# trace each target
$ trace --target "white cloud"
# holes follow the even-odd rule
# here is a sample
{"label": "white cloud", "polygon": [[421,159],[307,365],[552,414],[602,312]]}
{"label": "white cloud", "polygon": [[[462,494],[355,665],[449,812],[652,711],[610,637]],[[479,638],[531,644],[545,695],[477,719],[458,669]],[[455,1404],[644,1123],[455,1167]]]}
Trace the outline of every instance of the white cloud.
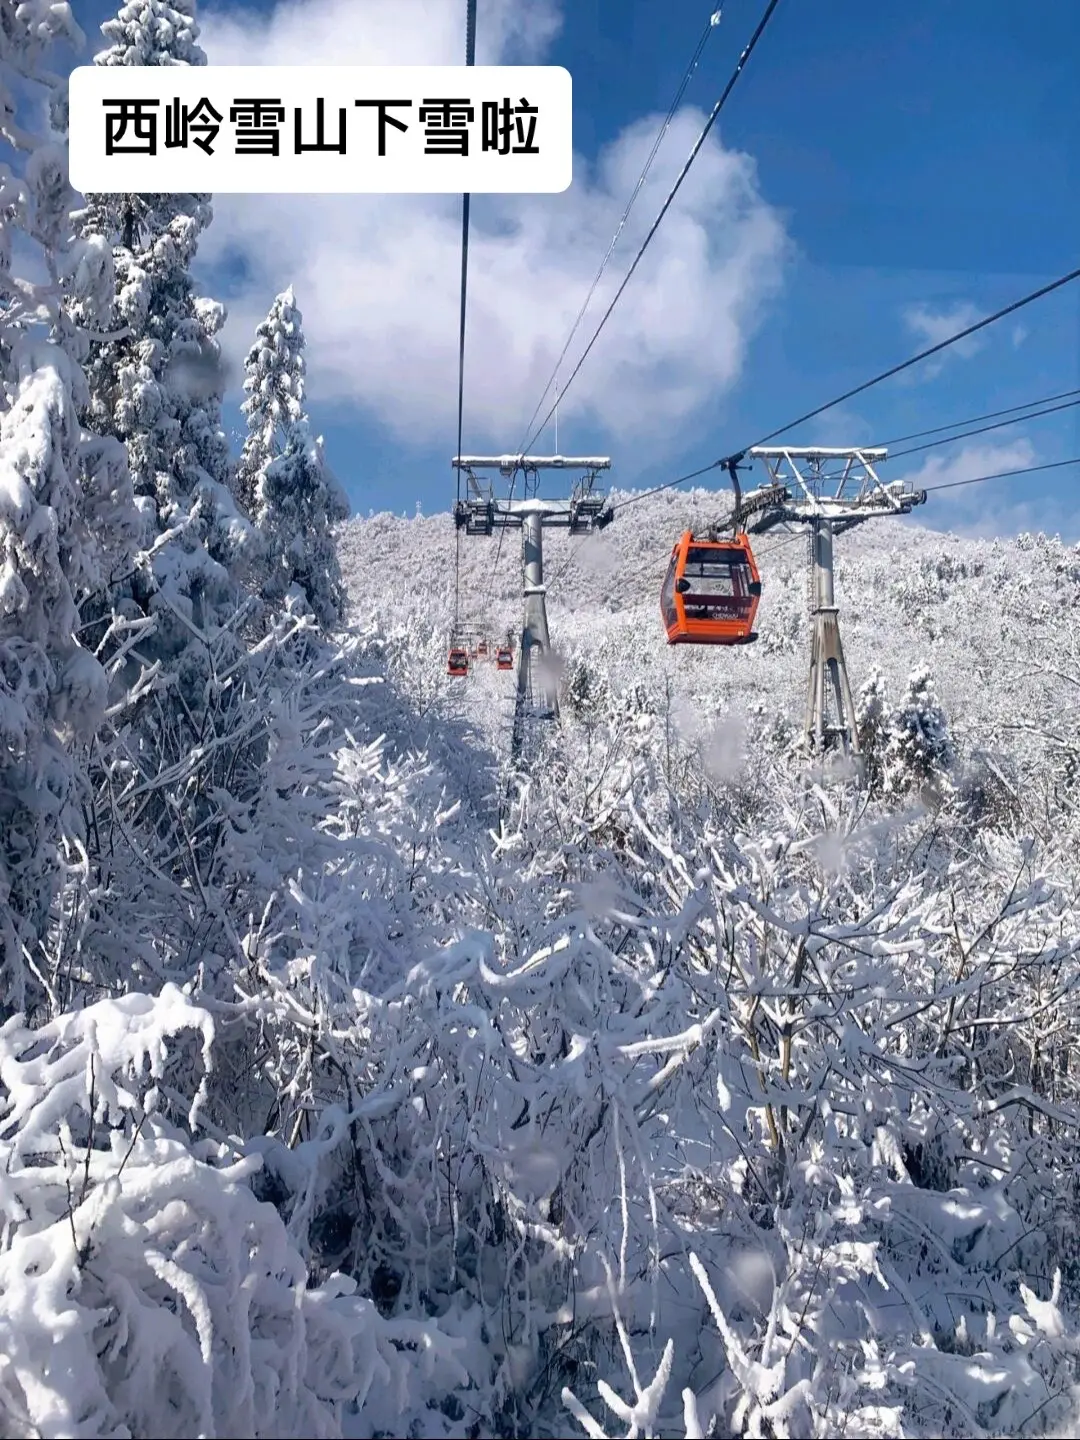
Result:
{"label": "white cloud", "polygon": [[[931,455],[917,469],[902,476],[915,489],[925,488],[929,492],[926,505],[915,512],[916,523],[935,529],[978,538],[1013,535],[1025,531],[1061,532],[1066,539],[1077,528],[1073,508],[1041,498],[1031,504],[1022,498],[1031,481],[1019,475],[983,483],[972,483],[978,478],[1026,468],[1039,463],[1037,452],[1027,438],[1008,443],[965,446],[951,456]],[[952,489],[934,487],[956,486]]]}
{"label": "white cloud", "polygon": [[[954,334],[976,323],[984,317],[984,312],[968,302],[960,302],[944,309],[937,310],[926,304],[909,305],[903,312],[904,324],[920,341],[920,348],[926,348],[944,341]],[[937,357],[923,362],[915,371],[916,379],[929,380],[940,374],[949,357],[969,359],[983,348],[985,331],[954,343]]]}
{"label": "white cloud", "polygon": [[[361,406],[406,443],[446,442],[456,413],[461,201],[456,197],[218,197],[200,257],[212,264],[242,266],[244,279],[232,299],[225,340],[234,360],[241,357],[275,293],[294,283],[310,344],[310,394],[319,401]],[[672,426],[685,425],[738,379],[747,343],[781,280],[788,245],[780,216],[761,198],[751,157],[723,149],[711,136],[560,410],[562,448],[571,448],[575,417],[598,422],[613,439],[633,439],[637,458],[645,460],[669,447]],[[619,135],[592,168],[576,157],[574,185],[562,196],[479,197],[473,203],[466,369],[466,431],[470,447],[516,448],[557,359],[651,146],[661,117],[646,116]],[[288,0],[260,17],[209,11],[202,16],[202,42],[212,63],[461,64],[465,40],[458,0]],[[682,111],[672,127],[563,368],[563,382],[601,316],[705,120],[699,111]],[[550,0],[523,6],[508,0],[487,0],[478,19],[477,62],[542,61],[560,20]]]}
{"label": "white cloud", "polygon": [[903,479],[917,488],[927,488],[974,480],[978,476],[993,474],[1001,471],[1022,468],[1037,463],[1035,449],[1025,437],[1011,442],[964,445],[949,455],[933,454],[926,457],[917,468],[904,474]]}

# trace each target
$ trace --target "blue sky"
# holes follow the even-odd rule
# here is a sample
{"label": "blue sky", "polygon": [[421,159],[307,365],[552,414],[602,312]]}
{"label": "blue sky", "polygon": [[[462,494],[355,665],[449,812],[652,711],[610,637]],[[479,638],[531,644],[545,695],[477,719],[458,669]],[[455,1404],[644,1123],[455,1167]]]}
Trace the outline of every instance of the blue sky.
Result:
{"label": "blue sky", "polygon": [[[1080,232],[1080,103],[1074,90],[1080,7],[1062,0],[908,0],[903,5],[783,0],[713,133],[734,159],[709,145],[561,409],[560,449],[610,453],[620,487],[653,485],[741,446],[920,348],[966,316],[985,314],[1075,266]],[[230,344],[237,354],[276,291],[295,279],[313,350],[309,407],[356,509],[443,510],[452,498],[456,384],[456,202],[431,198],[250,201],[220,196],[199,280],[231,308]],[[491,0],[480,11],[480,54],[500,28],[507,39],[498,56],[566,65],[574,78],[577,169],[569,195],[476,203],[464,449],[516,450],[566,331],[550,315],[577,312],[657,126],[680,80],[713,3],[643,0],[575,6]],[[1080,282],[987,331],[980,345],[887,383],[786,438],[793,443],[864,444],[1080,387]],[[463,49],[464,3],[447,0],[253,0],[203,9],[204,43],[213,61],[455,62]],[[1043,529],[1080,539],[1080,468],[947,492],[919,518],[942,528]],[[684,102],[697,110],[679,119],[608,272],[617,284],[763,8],[762,0],[729,0]],[[1080,408],[933,452],[931,482],[1080,454]],[[113,7],[75,1],[78,19],[89,31]],[[598,304],[570,352],[573,360],[603,309]],[[915,456],[884,469],[890,479],[922,462]],[[607,172],[594,167],[610,146]]]}

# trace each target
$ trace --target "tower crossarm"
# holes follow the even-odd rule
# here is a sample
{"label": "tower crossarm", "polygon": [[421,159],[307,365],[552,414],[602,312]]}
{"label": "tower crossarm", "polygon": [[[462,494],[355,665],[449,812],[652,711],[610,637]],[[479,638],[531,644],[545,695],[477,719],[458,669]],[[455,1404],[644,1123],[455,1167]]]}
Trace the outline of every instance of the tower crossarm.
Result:
{"label": "tower crossarm", "polygon": [[889,498],[894,487],[883,484],[873,467],[887,459],[887,449],[880,447],[763,447],[750,448],[746,455],[763,463],[774,484],[786,484],[814,514],[828,514],[825,506],[828,501],[858,504],[878,496],[881,503],[899,514],[899,506]]}
{"label": "tower crossarm", "polygon": [[870,497],[870,501],[860,506],[852,506],[847,509],[838,509],[833,519],[834,534],[841,534],[866,521],[884,517],[907,515],[916,507],[927,502],[927,491],[906,488],[902,490],[893,489],[889,499],[896,502],[887,504],[872,503],[875,497]]}
{"label": "tower crossarm", "polygon": [[[575,535],[605,528],[614,517],[615,512],[606,496],[594,489],[598,473],[611,467],[611,458],[603,456],[536,456],[535,455],[454,456],[451,465],[468,476],[468,496],[457,501],[453,510],[455,525],[470,535],[492,535],[496,529],[522,528],[530,515],[540,515],[544,527],[565,528]],[[529,491],[538,487],[538,473],[543,470],[578,470],[585,473],[575,482],[569,498],[545,499]],[[476,471],[493,470],[510,477],[522,472],[526,479],[526,498],[518,501],[496,499],[491,482],[484,486],[476,479]]]}
{"label": "tower crossarm", "polygon": [[574,469],[595,471],[611,469],[611,457],[537,456],[523,455],[482,456],[455,456],[451,462],[453,468],[468,471],[487,469],[496,470],[507,477],[519,470]]}

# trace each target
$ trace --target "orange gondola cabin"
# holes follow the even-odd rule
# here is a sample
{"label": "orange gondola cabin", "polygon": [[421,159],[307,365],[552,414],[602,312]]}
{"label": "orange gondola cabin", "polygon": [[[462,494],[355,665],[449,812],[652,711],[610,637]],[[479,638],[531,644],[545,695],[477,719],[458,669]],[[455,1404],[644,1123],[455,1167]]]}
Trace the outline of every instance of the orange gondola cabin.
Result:
{"label": "orange gondola cabin", "polygon": [[481,639],[477,645],[475,653],[478,658],[487,658],[489,653],[489,647],[487,639]]}
{"label": "orange gondola cabin", "polygon": [[450,648],[447,667],[447,674],[452,677],[466,677],[469,672],[469,658],[467,649],[463,646],[455,645]]}
{"label": "orange gondola cabin", "polygon": [[751,643],[758,638],[753,628],[763,588],[747,534],[742,533],[720,540],[697,538],[689,531],[684,533],[673,549],[661,594],[661,612],[669,644],[734,645]]}
{"label": "orange gondola cabin", "polygon": [[507,647],[500,647],[496,653],[496,668],[501,671],[507,671],[513,669],[513,652],[511,648]]}

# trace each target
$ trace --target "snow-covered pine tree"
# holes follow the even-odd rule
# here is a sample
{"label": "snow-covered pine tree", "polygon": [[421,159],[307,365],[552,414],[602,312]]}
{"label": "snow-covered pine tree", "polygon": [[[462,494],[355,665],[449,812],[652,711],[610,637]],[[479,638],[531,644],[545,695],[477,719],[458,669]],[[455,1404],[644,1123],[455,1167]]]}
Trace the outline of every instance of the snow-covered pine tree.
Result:
{"label": "snow-covered pine tree", "polygon": [[597,719],[610,701],[606,677],[597,673],[596,668],[579,655],[569,666],[562,698],[568,713],[586,722]]}
{"label": "snow-covered pine tree", "polygon": [[880,668],[875,666],[859,691],[856,703],[855,725],[865,770],[865,778],[871,793],[879,794],[883,783],[885,753],[888,742],[888,723],[889,719],[887,687]]}
{"label": "snow-covered pine tree", "polygon": [[946,715],[937,697],[930,668],[923,663],[910,674],[904,699],[889,720],[886,754],[886,786],[891,793],[902,794],[914,789],[929,797],[940,792],[954,761],[954,751]]}
{"label": "snow-covered pine tree", "polygon": [[243,388],[246,397],[240,409],[247,419],[248,431],[238,469],[238,492],[249,513],[253,513],[256,505],[256,486],[263,467],[286,448],[288,427],[303,417],[306,369],[305,344],[301,314],[297,308],[292,286],[276,297],[266,317],[256,330],[256,338],[245,359]]}
{"label": "snow-covered pine tree", "polygon": [[244,386],[247,396],[244,406],[249,432],[241,465],[242,485],[263,542],[266,575],[265,596],[272,604],[285,602],[311,612],[323,628],[333,628],[342,618],[345,598],[332,526],[350,515],[349,502],[326,462],[322,438],[313,436],[304,408],[305,346],[301,315],[291,288],[277,296],[248,353]]}
{"label": "snow-covered pine tree", "polygon": [[[129,332],[122,339],[95,347],[87,366],[91,397],[85,421],[97,434],[115,436],[125,444],[144,525],[142,544],[152,555],[112,598],[114,603],[132,602],[158,619],[154,638],[141,646],[144,658],[162,659],[185,686],[187,703],[196,705],[207,674],[203,641],[194,639],[191,626],[208,638],[231,620],[243,597],[238,582],[254,551],[254,536],[232,500],[233,472],[220,413],[225,380],[216,336],[227,315],[221,303],[197,296],[190,273],[201,235],[213,217],[208,195],[89,196],[79,219],[81,234],[102,237],[112,245],[118,279],[117,316]],[[194,0],[129,0],[101,30],[111,44],[93,58],[98,65],[206,65],[206,56],[199,46]]]}
{"label": "snow-covered pine tree", "polygon": [[[45,66],[53,45],[85,43],[68,6],[32,1],[0,10],[0,133],[17,156],[16,168],[0,163],[0,1012],[32,1006],[39,993],[41,949],[57,884],[57,843],[79,781],[71,743],[91,736],[102,713],[106,677],[96,658],[78,643],[79,617],[74,591],[91,588],[98,578],[101,549],[92,528],[80,482],[84,474],[93,506],[123,508],[125,468],[120,447],[84,442],[76,411],[86,398],[85,379],[76,359],[82,339],[61,313],[61,279],[88,320],[107,324],[112,292],[111,259],[99,241],[70,242],[70,220],[75,194],[68,183],[65,152],[55,137],[32,130],[45,97],[54,130],[67,123],[63,83]],[[11,262],[17,245],[43,280],[12,275]]]}
{"label": "snow-covered pine tree", "polygon": [[348,500],[326,462],[323,438],[313,436],[306,419],[291,424],[285,451],[262,469],[257,486],[255,520],[266,544],[269,582],[266,596],[272,601],[279,597],[309,608],[323,628],[332,629],[344,616],[345,598],[332,525],[349,516]]}
{"label": "snow-covered pine tree", "polygon": [[[111,66],[207,65],[207,58],[197,42],[199,30],[195,18],[195,0],[125,0],[116,16],[102,24],[101,32],[111,44],[93,58],[95,64]],[[137,250],[140,233],[153,228],[155,215],[171,202],[184,201],[187,197],[170,197],[157,194],[88,196],[84,225],[95,233],[118,236],[121,247],[130,254]],[[190,197],[198,203],[208,203],[208,196]]]}
{"label": "snow-covered pine tree", "polygon": [[[198,295],[190,273],[201,235],[212,218],[209,196],[191,194],[91,197],[77,218],[80,235],[112,250],[117,275],[115,319],[123,335],[94,346],[87,362],[88,389],[83,412],[88,429],[126,449],[142,521],[137,562],[114,576],[87,607],[92,639],[112,676],[110,727],[97,751],[91,787],[88,852],[96,918],[80,941],[95,973],[116,985],[141,984],[177,965],[184,980],[201,963],[219,971],[236,945],[217,941],[231,931],[217,885],[234,894],[227,838],[262,784],[273,706],[267,695],[258,714],[252,696],[265,690],[263,671],[272,659],[273,636],[255,648],[247,621],[257,606],[244,581],[258,547],[256,531],[233,503],[234,472],[221,417],[224,377],[217,335],[225,318],[224,306]],[[97,64],[203,65],[207,59],[197,44],[194,0],[131,0],[101,29],[111,44],[94,58]]]}

